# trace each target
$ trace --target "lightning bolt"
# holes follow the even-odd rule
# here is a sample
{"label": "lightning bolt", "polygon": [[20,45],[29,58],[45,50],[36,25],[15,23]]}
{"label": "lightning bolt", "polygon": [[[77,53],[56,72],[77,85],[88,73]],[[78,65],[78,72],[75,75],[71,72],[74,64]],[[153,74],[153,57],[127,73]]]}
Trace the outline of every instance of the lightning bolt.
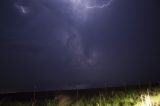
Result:
{"label": "lightning bolt", "polygon": [[[97,4],[99,3],[95,3],[93,6],[92,3],[88,2],[86,2],[88,3],[84,6],[89,9],[96,8],[103,8],[107,7],[111,4],[113,0],[110,0],[106,3],[104,3],[100,5]],[[104,1],[103,0],[103,2],[104,2]]]}

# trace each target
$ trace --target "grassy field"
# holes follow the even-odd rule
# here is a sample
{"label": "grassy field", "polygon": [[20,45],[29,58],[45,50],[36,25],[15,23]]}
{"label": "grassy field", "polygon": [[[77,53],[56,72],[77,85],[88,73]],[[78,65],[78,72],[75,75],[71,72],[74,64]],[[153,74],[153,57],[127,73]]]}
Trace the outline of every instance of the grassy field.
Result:
{"label": "grassy field", "polygon": [[[15,98],[14,97],[10,95],[11,96],[6,95],[2,97],[1,98],[0,102],[0,106],[160,106],[160,86],[154,86],[150,87],[146,87],[136,88],[137,87],[131,88],[133,87],[127,88],[120,88],[112,89],[112,88],[88,90],[80,90],[60,92],[52,94],[50,94],[48,93],[49,96],[43,95],[40,96],[38,93],[33,96],[33,94],[31,98],[25,97],[29,99],[25,99],[23,98],[27,95],[21,94],[19,96]],[[23,99],[20,98],[22,97]]]}

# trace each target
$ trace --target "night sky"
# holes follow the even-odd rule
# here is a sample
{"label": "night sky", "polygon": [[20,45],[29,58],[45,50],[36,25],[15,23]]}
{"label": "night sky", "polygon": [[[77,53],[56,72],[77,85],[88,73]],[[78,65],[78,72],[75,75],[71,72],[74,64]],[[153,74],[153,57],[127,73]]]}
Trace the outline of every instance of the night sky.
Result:
{"label": "night sky", "polygon": [[146,82],[155,82],[160,81],[160,42],[159,38],[160,34],[160,0],[1,0],[0,7],[0,92],[8,91],[32,91],[36,85],[38,90],[52,90],[58,88],[67,88],[77,86],[81,88],[97,87],[106,83],[110,86],[122,86],[125,84],[134,84]]}

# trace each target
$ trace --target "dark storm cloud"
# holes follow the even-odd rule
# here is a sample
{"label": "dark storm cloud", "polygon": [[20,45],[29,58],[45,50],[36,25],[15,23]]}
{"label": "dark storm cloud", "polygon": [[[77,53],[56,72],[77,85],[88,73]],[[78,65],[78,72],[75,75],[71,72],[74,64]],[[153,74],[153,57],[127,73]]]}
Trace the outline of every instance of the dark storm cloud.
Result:
{"label": "dark storm cloud", "polygon": [[1,78],[0,84],[3,86],[0,90],[32,90],[34,85],[38,85],[40,90],[52,89],[52,88],[69,84],[79,84],[79,86],[89,87],[90,84],[102,83],[106,81],[112,85],[121,85],[121,83],[137,83],[140,81],[152,81],[159,80],[159,70],[160,50],[158,37],[159,33],[159,14],[158,1],[154,0],[113,0],[105,2],[93,2],[87,5],[88,0],[31,0],[14,0],[9,2],[5,1],[1,11],[2,15],[1,21],[0,40],[0,62],[2,66],[0,74]]}

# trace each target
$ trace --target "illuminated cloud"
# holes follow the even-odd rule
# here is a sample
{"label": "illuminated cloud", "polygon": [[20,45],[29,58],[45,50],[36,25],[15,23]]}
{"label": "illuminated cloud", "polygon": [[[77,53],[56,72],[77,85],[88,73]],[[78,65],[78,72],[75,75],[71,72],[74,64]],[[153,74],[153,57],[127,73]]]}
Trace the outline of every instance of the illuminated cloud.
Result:
{"label": "illuminated cloud", "polygon": [[100,55],[99,51],[94,50],[90,50],[88,51],[84,49],[82,39],[82,35],[75,30],[70,30],[72,31],[68,32],[63,33],[63,34],[61,38],[62,38],[62,42],[67,50],[71,56],[71,64],[74,65],[82,67],[80,68],[86,68],[84,69],[92,67],[98,63]]}
{"label": "illuminated cloud", "polygon": [[29,8],[20,4],[16,3],[15,2],[15,6],[21,14],[25,15],[29,13],[30,12]]}
{"label": "illuminated cloud", "polygon": [[[30,0],[26,1],[22,0],[23,1],[18,1],[15,3],[15,7],[20,11],[20,13],[25,15],[31,12],[31,11],[39,15],[44,14],[42,15],[46,15],[46,13],[53,14],[55,13],[61,17],[65,15],[65,19],[63,20],[70,20],[62,23],[59,21],[60,22],[56,25],[61,28],[57,30],[61,30],[61,29],[63,30],[56,33],[61,33],[60,36],[55,36],[58,37],[62,42],[62,43],[70,56],[70,64],[82,67],[84,68],[96,66],[99,60],[99,58],[101,55],[99,50],[91,49],[93,50],[86,50],[83,39],[83,36],[77,28],[73,26],[68,23],[69,22],[73,23],[73,25],[78,22],[84,22],[88,17],[89,19],[89,13],[91,9],[91,5],[94,8],[94,5],[98,6],[96,8],[99,6],[105,5],[104,7],[108,5],[109,5],[110,2],[105,1],[97,1],[99,2],[92,0],[57,0],[53,1],[49,0],[33,0],[35,1]],[[52,16],[49,15],[49,16],[51,20],[52,23]],[[49,19],[48,16],[45,18]],[[56,6],[56,9],[53,7]],[[59,16],[55,16],[53,17],[57,17]],[[61,18],[57,19],[60,20],[60,19]]]}
{"label": "illuminated cloud", "polygon": [[87,8],[85,7],[86,1],[87,0],[70,0],[70,2],[71,14],[72,14],[71,17],[72,15],[74,20],[75,18],[79,20],[84,20],[85,21],[87,19],[88,13],[89,12]]}

